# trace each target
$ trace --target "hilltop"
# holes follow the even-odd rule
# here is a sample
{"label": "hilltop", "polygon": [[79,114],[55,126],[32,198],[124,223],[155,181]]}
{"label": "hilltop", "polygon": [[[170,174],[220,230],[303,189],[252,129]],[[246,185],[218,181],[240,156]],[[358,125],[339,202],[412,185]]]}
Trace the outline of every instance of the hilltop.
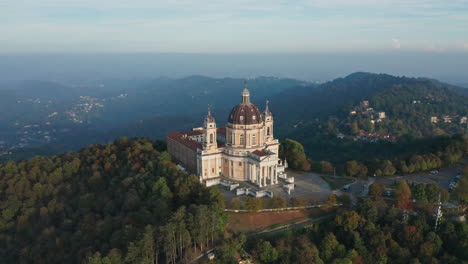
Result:
{"label": "hilltop", "polygon": [[[145,251],[140,245],[151,243],[158,252],[160,259],[182,259],[195,248],[204,248],[212,243],[224,229],[223,201],[216,189],[208,189],[199,183],[198,177],[179,170],[164,149],[164,145],[147,139],[135,139],[121,138],[115,142],[105,145],[96,144],[83,149],[79,152],[49,157],[36,157],[28,161],[0,163],[0,258],[2,263],[86,263],[89,257],[109,256],[116,263],[127,256],[126,262],[132,263],[139,262],[137,256],[151,257],[154,253]],[[174,232],[183,236],[183,241],[171,239]],[[177,252],[171,250],[176,246]]]}

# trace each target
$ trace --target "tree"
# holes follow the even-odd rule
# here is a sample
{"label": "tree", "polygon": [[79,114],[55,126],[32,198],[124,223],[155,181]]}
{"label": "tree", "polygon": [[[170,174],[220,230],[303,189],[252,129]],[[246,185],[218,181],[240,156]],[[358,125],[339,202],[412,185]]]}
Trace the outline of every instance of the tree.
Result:
{"label": "tree", "polygon": [[236,210],[240,209],[242,204],[240,199],[237,197],[233,197],[231,200],[231,209]]}
{"label": "tree", "polygon": [[349,232],[354,230],[358,227],[360,219],[360,217],[358,213],[354,211],[347,211],[343,212],[340,212],[335,218],[335,222],[337,226],[342,226],[345,231]]}
{"label": "tree", "polygon": [[374,222],[376,221],[378,216],[378,212],[372,201],[368,198],[364,198],[360,201],[359,206],[359,213],[365,218],[369,221]]}
{"label": "tree", "polygon": [[381,199],[382,193],[383,193],[383,189],[381,185],[375,182],[369,186],[369,195],[374,201],[380,199]]}
{"label": "tree", "polygon": [[321,243],[320,251],[321,253],[321,258],[327,263],[331,260],[339,244],[334,234],[330,232],[324,237],[324,238]]}
{"label": "tree", "polygon": [[359,164],[358,173],[357,171],[357,176],[362,177],[366,177],[368,174],[368,168],[363,164]]}
{"label": "tree", "polygon": [[468,165],[465,165],[463,173],[463,175],[459,181],[458,185],[457,186],[454,191],[455,196],[462,202],[464,203],[468,203]]}
{"label": "tree", "polygon": [[396,202],[396,206],[401,209],[407,210],[411,210],[412,206],[411,191],[406,181],[404,180],[399,183],[397,188],[395,192]]}
{"label": "tree", "polygon": [[128,248],[128,251],[126,256],[125,261],[129,263],[154,264],[156,257],[155,252],[156,254],[156,245],[153,236],[154,229],[152,226],[148,226],[145,228],[145,232],[142,239],[136,242],[131,242]]}
{"label": "tree", "polygon": [[283,208],[287,207],[285,199],[279,196],[275,196],[270,199],[270,208]]}
{"label": "tree", "polygon": [[396,170],[391,161],[388,160],[384,160],[382,166],[382,171],[385,176],[391,176],[395,174]]}
{"label": "tree", "polygon": [[357,122],[353,122],[352,124],[351,122],[351,134],[356,135],[359,133],[359,129],[358,124]]}
{"label": "tree", "polygon": [[167,201],[170,201],[173,197],[173,195],[170,189],[167,184],[166,178],[162,177],[159,177],[157,181],[154,184],[152,188],[152,191],[159,197]]}
{"label": "tree", "polygon": [[321,260],[319,252],[316,246],[310,242],[310,241],[306,236],[302,235],[295,242],[295,254],[294,254],[298,264],[307,264],[312,263],[319,264],[323,264],[323,261]]}
{"label": "tree", "polygon": [[330,194],[327,200],[325,206],[326,204],[326,208],[331,208],[335,206],[337,202],[337,196],[334,194]]}
{"label": "tree", "polygon": [[255,253],[262,262],[267,263],[274,263],[278,258],[278,254],[277,250],[273,247],[269,241],[266,241],[260,240],[257,244],[255,248]]}
{"label": "tree", "polygon": [[322,173],[326,174],[330,174],[330,175],[334,173],[334,167],[332,163],[327,161],[320,161],[321,174]]}
{"label": "tree", "polygon": [[354,161],[350,161],[346,162],[345,167],[346,174],[349,176],[355,176],[359,173],[360,169],[359,163],[357,161],[353,160]]}
{"label": "tree", "polygon": [[406,161],[402,160],[404,161],[400,161],[400,165],[399,170],[400,168],[401,173],[406,174],[410,172],[408,167],[406,163]]}
{"label": "tree", "polygon": [[440,192],[440,188],[437,185],[433,184],[427,184],[425,187],[425,193],[428,201],[432,203],[434,203],[438,201],[438,197]]}
{"label": "tree", "polygon": [[307,205],[307,201],[303,198],[293,197],[291,199],[291,203],[293,207],[300,207],[305,206]]}
{"label": "tree", "polygon": [[258,211],[262,209],[263,209],[263,201],[261,198],[253,197],[249,197],[245,200],[244,205],[244,207],[248,210],[254,211]]}
{"label": "tree", "polygon": [[414,186],[413,195],[414,199],[418,200],[417,201],[425,203],[428,202],[426,194],[426,185],[424,184],[418,184]]}
{"label": "tree", "polygon": [[103,257],[101,256],[100,252],[96,252],[92,255],[88,257],[87,262],[87,264],[118,264],[122,263],[120,252],[115,253],[114,254],[112,250],[108,255],[109,256]]}
{"label": "tree", "polygon": [[287,139],[281,144],[280,149],[281,157],[286,159],[290,168],[299,170],[308,171],[311,169],[311,165],[306,156],[302,144],[294,140],[290,139]]}

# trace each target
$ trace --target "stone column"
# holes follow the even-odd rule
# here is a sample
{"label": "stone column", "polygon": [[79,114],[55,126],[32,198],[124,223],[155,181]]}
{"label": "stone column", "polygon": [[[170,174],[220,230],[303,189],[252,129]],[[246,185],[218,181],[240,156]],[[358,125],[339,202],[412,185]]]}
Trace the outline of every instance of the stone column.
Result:
{"label": "stone column", "polygon": [[254,184],[256,181],[256,174],[255,165],[253,164],[251,164],[250,167],[251,180]]}
{"label": "stone column", "polygon": [[262,184],[260,176],[260,170],[259,166],[256,166],[256,180],[257,186],[258,184],[261,188]]}
{"label": "stone column", "polygon": [[274,176],[273,172],[274,172],[273,166],[270,166],[270,170],[271,184],[275,184]]}
{"label": "stone column", "polygon": [[274,174],[275,184],[279,183],[278,182],[277,167],[277,165],[275,165],[274,168]]}

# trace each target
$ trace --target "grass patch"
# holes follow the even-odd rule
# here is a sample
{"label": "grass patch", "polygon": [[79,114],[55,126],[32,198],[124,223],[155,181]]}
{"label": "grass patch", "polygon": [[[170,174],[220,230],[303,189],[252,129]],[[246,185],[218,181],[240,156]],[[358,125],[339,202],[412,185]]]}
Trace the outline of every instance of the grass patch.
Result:
{"label": "grass patch", "polygon": [[251,233],[266,229],[267,228],[272,228],[297,221],[308,218],[318,217],[328,213],[318,208],[311,208],[313,209],[297,210],[290,211],[272,212],[262,212],[234,213],[228,213],[228,222],[227,229],[233,232],[240,232]]}
{"label": "grass patch", "polygon": [[345,185],[353,182],[353,179],[349,178],[339,177],[325,176],[321,176],[321,178],[327,182],[333,190],[336,190],[341,188]]}

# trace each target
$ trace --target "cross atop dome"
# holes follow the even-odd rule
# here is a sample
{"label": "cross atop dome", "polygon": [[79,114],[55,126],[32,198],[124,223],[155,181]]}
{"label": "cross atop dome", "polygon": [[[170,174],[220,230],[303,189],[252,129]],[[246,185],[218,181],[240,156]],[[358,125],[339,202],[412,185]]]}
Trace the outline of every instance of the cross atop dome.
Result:
{"label": "cross atop dome", "polygon": [[248,89],[247,88],[247,83],[248,82],[244,81],[244,89],[242,93],[242,104],[250,104],[250,93]]}

